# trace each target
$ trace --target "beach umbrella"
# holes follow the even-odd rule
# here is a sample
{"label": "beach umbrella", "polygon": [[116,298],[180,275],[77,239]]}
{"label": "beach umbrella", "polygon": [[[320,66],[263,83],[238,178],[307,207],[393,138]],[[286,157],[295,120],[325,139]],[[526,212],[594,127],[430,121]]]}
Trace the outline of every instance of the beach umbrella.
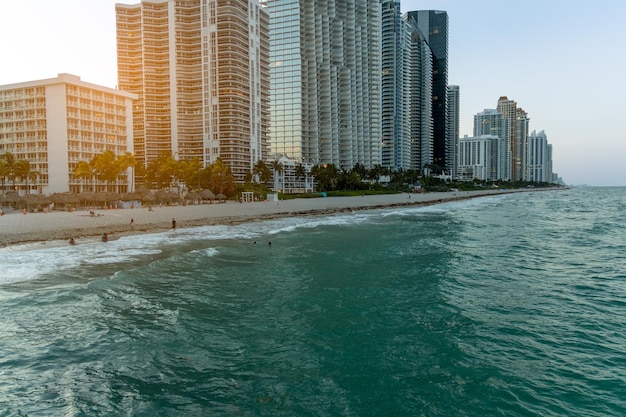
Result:
{"label": "beach umbrella", "polygon": [[103,203],[107,202],[108,195],[107,194],[109,193],[103,192],[96,192],[94,195],[94,201],[98,202],[99,203]]}
{"label": "beach umbrella", "polygon": [[36,195],[38,202],[38,204],[47,205],[48,205],[52,202],[50,198],[50,196],[41,194],[37,195]]}
{"label": "beach umbrella", "polygon": [[77,193],[73,193],[69,192],[71,193],[67,193],[66,200],[66,204],[75,205],[77,205],[76,206],[80,204],[81,198]]}
{"label": "beach umbrella", "polygon": [[173,201],[181,199],[180,198],[180,197],[177,193],[170,191],[169,191],[165,193],[165,199],[169,202]]}
{"label": "beach umbrella", "polygon": [[65,193],[53,193],[50,197],[51,202],[57,205],[65,204],[66,200],[66,196]]}
{"label": "beach umbrella", "polygon": [[117,192],[107,192],[107,201],[110,202],[117,201],[121,199],[121,194]]}
{"label": "beach umbrella", "polygon": [[88,205],[89,203],[94,201],[95,197],[95,196],[94,192],[88,191],[82,191],[79,195],[79,197],[80,201],[84,202]]}
{"label": "beach umbrella", "polygon": [[155,198],[160,201],[163,202],[165,202],[167,193],[165,190],[161,190],[160,188],[155,194]]}
{"label": "beach umbrella", "polygon": [[188,201],[192,201],[199,200],[202,198],[201,194],[197,192],[190,192],[185,195],[184,199]]}
{"label": "beach umbrella", "polygon": [[150,191],[146,191],[141,194],[140,200],[146,202],[153,202],[156,200],[156,196],[151,192]]}
{"label": "beach umbrella", "polygon": [[20,198],[20,204],[21,204],[25,205],[27,210],[29,210],[31,205],[37,205],[38,199],[37,195],[35,194],[26,194]]}
{"label": "beach umbrella", "polygon": [[203,200],[204,199],[208,199],[212,200],[215,199],[216,196],[215,195],[211,190],[207,189],[208,190],[203,190],[201,194]]}
{"label": "beach umbrella", "polygon": [[5,203],[11,203],[11,204],[19,202],[20,198],[19,194],[17,192],[13,191],[9,191],[2,198]]}
{"label": "beach umbrella", "polygon": [[227,197],[222,193],[218,193],[220,194],[217,194],[216,198],[222,201],[225,200],[226,200]]}
{"label": "beach umbrella", "polygon": [[125,201],[134,201],[141,200],[142,198],[142,193],[137,191],[133,192],[130,192],[123,195],[121,199]]}

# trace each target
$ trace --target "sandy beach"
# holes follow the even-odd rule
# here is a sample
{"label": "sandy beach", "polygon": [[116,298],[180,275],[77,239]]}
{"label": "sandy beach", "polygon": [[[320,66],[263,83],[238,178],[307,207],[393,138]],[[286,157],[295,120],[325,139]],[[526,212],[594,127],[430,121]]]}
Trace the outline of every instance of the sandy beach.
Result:
{"label": "sandy beach", "polygon": [[26,243],[60,241],[67,241],[71,236],[78,242],[97,239],[106,232],[111,240],[126,235],[162,231],[172,229],[172,219],[175,219],[177,228],[182,228],[221,224],[225,225],[283,217],[319,215],[358,210],[378,209],[388,207],[435,204],[450,201],[528,190],[482,190],[433,193],[408,193],[354,197],[335,197],[287,200],[276,202],[237,203],[230,201],[226,203],[154,207],[150,210],[146,208],[97,210],[92,217],[87,209],[72,212],[62,211],[53,211],[49,213],[30,213],[26,214],[16,211],[0,216],[0,247],[7,247]]}

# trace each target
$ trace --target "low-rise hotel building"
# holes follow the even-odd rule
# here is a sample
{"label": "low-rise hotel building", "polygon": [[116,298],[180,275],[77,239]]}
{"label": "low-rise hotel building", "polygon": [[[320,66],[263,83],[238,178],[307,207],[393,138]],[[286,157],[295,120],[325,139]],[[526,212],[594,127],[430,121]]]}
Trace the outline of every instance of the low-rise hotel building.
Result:
{"label": "low-rise hotel building", "polygon": [[[85,82],[77,76],[69,74],[60,74],[55,78],[25,82],[0,86],[0,156],[6,153],[12,154],[15,160],[27,160],[36,174],[32,179],[18,178],[6,185],[22,194],[28,193],[47,194],[59,192],[91,190],[91,184],[74,177],[73,172],[79,161],[91,161],[93,157],[109,150],[117,156],[133,151],[132,104],[137,95]],[[127,192],[133,181],[120,180],[114,187],[117,192]],[[103,191],[106,184],[100,184]]]}

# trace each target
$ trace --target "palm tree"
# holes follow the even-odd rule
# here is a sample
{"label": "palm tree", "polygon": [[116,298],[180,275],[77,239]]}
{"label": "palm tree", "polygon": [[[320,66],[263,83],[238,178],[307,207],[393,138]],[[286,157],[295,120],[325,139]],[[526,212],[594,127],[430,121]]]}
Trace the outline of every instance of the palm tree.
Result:
{"label": "palm tree", "polygon": [[29,161],[25,159],[20,159],[15,162],[14,169],[14,173],[15,177],[19,178],[25,181],[26,189],[26,194],[28,194],[29,188],[28,184],[28,180],[31,179],[35,181],[37,177],[40,173],[37,171],[32,169],[32,167]]}
{"label": "palm tree", "polygon": [[92,192],[95,192],[95,186],[94,182],[95,174],[95,170],[92,164],[88,162],[83,160],[78,162],[78,163],[74,169],[73,174],[75,178],[85,180],[90,180],[92,184]]}
{"label": "palm tree", "polygon": [[12,183],[14,186],[15,184],[15,176],[14,169],[16,160],[15,159],[14,155],[10,152],[5,152],[2,156],[8,167],[8,172],[7,176]]}
{"label": "palm tree", "polygon": [[9,175],[10,171],[10,169],[6,161],[2,159],[0,159],[0,180],[2,183],[2,187],[5,192],[5,185],[6,179]]}
{"label": "palm tree", "polygon": [[119,175],[120,171],[119,165],[116,161],[116,156],[112,151],[106,150],[101,155],[97,155],[93,158],[92,162],[96,175],[99,180],[107,183],[107,191],[110,191],[109,188],[112,182],[116,181]]}
{"label": "palm tree", "polygon": [[227,193],[226,186],[231,189],[231,184],[230,184],[233,180],[231,172],[229,167],[219,158],[211,165],[212,176],[214,184],[213,190],[216,191],[219,187],[220,193],[227,194]]}
{"label": "palm tree", "polygon": [[304,189],[306,193],[307,192],[308,184],[308,175],[304,166],[300,163],[299,162],[296,166],[295,171],[295,175],[298,180],[304,178],[305,180],[305,185]]}
{"label": "palm tree", "polygon": [[253,169],[253,174],[258,177],[257,178],[258,182],[262,183],[266,183],[269,179],[271,177],[271,173],[266,165],[262,160],[258,160]]}
{"label": "palm tree", "polygon": [[337,185],[339,172],[337,168],[334,164],[326,164],[322,165],[317,165],[311,168],[311,175],[315,178],[316,182],[316,188],[320,191],[331,191],[335,190]]}
{"label": "palm tree", "polygon": [[180,180],[185,184],[188,189],[199,189],[199,184],[200,172],[202,169],[202,163],[197,157],[192,159],[179,161],[179,168]]}
{"label": "palm tree", "polygon": [[[274,190],[279,192],[279,188],[284,188],[284,178],[283,176],[282,181],[278,181],[279,179],[280,174],[284,172],[282,163],[278,160],[273,160],[272,163],[273,174],[274,180]],[[282,183],[283,187],[280,187],[278,183]]]}
{"label": "palm tree", "polygon": [[118,165],[120,173],[125,171],[129,168],[131,168],[131,174],[127,175],[128,179],[128,191],[134,191],[134,170],[137,162],[133,154],[129,152],[125,152],[124,155],[118,155],[116,161]]}

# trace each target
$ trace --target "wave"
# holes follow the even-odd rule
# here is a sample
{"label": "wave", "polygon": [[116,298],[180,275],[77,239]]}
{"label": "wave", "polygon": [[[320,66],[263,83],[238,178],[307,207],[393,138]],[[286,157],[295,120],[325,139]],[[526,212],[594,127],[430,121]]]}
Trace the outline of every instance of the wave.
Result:
{"label": "wave", "polygon": [[[0,251],[0,266],[5,271],[0,279],[0,285],[35,280],[65,271],[80,271],[80,268],[104,266],[111,275],[135,262],[151,261],[158,257],[169,257],[173,249],[193,251],[198,243],[225,240],[253,240],[285,233],[294,233],[301,229],[313,229],[323,227],[348,227],[392,217],[418,216],[462,210],[476,209],[497,203],[508,195],[499,195],[444,203],[435,205],[388,208],[320,216],[303,217],[299,216],[233,225],[204,226],[157,233],[148,233],[121,237],[105,243],[93,240],[71,246],[64,242],[46,242],[46,244],[29,244]],[[213,257],[218,253],[206,252]]]}

